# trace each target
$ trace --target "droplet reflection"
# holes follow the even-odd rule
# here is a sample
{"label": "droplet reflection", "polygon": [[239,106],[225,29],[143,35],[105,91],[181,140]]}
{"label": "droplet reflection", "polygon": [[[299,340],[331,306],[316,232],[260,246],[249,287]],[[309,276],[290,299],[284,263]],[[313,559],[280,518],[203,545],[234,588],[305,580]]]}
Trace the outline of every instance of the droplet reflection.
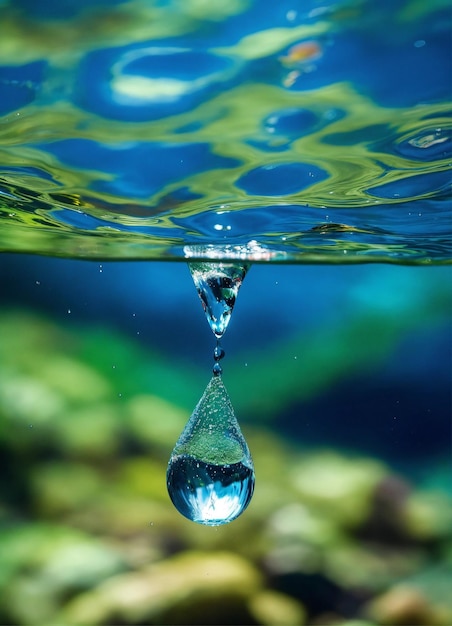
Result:
{"label": "droplet reflection", "polygon": [[168,465],[167,476],[167,486],[170,497],[175,507],[183,516],[197,523],[208,525],[221,525],[236,519],[245,509],[251,500],[254,489],[254,469],[250,453],[237,421],[227,392],[220,375],[214,375],[211,380],[174,448]]}

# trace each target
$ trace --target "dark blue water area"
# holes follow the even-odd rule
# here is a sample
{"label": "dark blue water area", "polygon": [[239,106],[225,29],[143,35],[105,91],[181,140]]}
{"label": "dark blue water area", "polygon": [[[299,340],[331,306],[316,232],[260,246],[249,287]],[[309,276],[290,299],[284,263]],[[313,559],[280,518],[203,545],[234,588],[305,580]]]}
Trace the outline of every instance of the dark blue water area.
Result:
{"label": "dark blue water area", "polygon": [[410,333],[400,341],[390,360],[369,376],[364,373],[333,387],[323,396],[288,410],[278,418],[278,426],[283,432],[312,444],[336,446],[352,450],[364,450],[389,461],[394,467],[407,468],[415,475],[421,476],[426,470],[422,466],[425,459],[450,458],[452,429],[452,391],[450,383],[452,370],[452,337],[450,324],[444,324],[437,327],[424,329],[420,332]]}
{"label": "dark blue water area", "polygon": [[452,127],[442,123],[440,128],[439,126],[424,127],[421,134],[418,132],[402,138],[398,141],[389,133],[378,140],[370,147],[376,152],[380,151],[397,153],[408,159],[426,163],[442,159],[449,159],[452,155]]}
{"label": "dark blue water area", "polygon": [[418,173],[404,178],[367,189],[367,193],[371,196],[384,199],[401,198],[418,198],[423,195],[442,194],[450,194],[452,182],[452,175],[450,169],[443,171],[439,171],[428,173]]}
{"label": "dark blue water area", "polygon": [[[353,373],[345,374],[322,392],[304,401],[285,404],[273,425],[281,434],[305,446],[340,447],[361,453],[371,453],[397,466],[426,467],[432,459],[450,456],[451,402],[450,386],[452,335],[450,318],[432,313],[420,324],[410,327],[410,316],[441,293],[451,296],[452,267],[415,268],[388,266],[254,266],[250,270],[241,289],[230,325],[222,343],[226,351],[224,378],[227,385],[228,361],[243,371],[244,386],[254,363],[304,332],[307,341],[311,333],[340,334],[361,315],[382,316],[391,324],[396,320],[397,338],[386,356]],[[70,326],[98,325],[120,331],[144,347],[161,353],[165,360],[208,372],[211,368],[214,338],[207,324],[187,267],[184,263],[100,262],[78,261],[21,255],[3,255],[0,259],[0,287],[2,308],[25,306],[53,317]],[[402,319],[407,319],[407,332],[399,325]],[[246,424],[250,418],[241,414],[240,419]]]}
{"label": "dark blue water area", "polygon": [[328,178],[328,173],[316,166],[304,163],[288,162],[290,163],[264,165],[248,172],[237,180],[236,185],[248,194],[252,196],[282,196],[294,194],[316,183]]}
{"label": "dark blue water area", "polygon": [[44,78],[47,66],[47,62],[43,61],[36,61],[34,62],[22,65],[0,66],[0,115],[5,115],[23,107],[31,103],[35,98],[38,90]]}
{"label": "dark blue water area", "polygon": [[350,82],[358,86],[361,91],[383,106],[394,107],[414,106],[422,103],[439,101],[450,96],[452,68],[452,42],[450,34],[450,13],[446,11],[439,12],[416,24],[416,28],[402,27],[383,11],[379,11],[375,16],[375,21],[367,31],[360,26],[360,30],[346,29],[337,35],[331,43],[325,47],[322,57],[316,61],[317,72],[301,73],[290,89],[294,90],[316,89],[331,82],[333,76],[335,82]]}
{"label": "dark blue water area", "polygon": [[[202,47],[202,43],[191,38],[179,37],[152,41],[119,47],[96,50],[86,55],[79,65],[75,88],[73,96],[75,103],[82,108],[107,118],[135,122],[157,119],[186,112],[231,86],[234,79],[235,67],[232,60],[212,53]],[[111,80],[120,80],[130,79],[180,81],[176,91],[169,93],[162,90],[157,96],[135,96],[133,91],[117,89]],[[153,91],[158,90],[158,82],[155,81]],[[167,89],[169,84],[164,84],[159,89]]]}
{"label": "dark blue water area", "polygon": [[346,116],[345,111],[335,107],[330,107],[320,113],[315,113],[311,110],[300,108],[291,107],[283,109],[276,110],[270,115],[265,118],[261,124],[262,132],[258,139],[252,139],[247,141],[248,144],[262,151],[269,152],[282,152],[291,148],[293,141],[319,130],[327,125],[338,120]]}
{"label": "dark blue water area", "polygon": [[96,180],[91,184],[91,188],[98,191],[121,195],[126,197],[145,198],[157,192],[167,184],[205,170],[236,167],[241,164],[238,160],[212,154],[208,144],[200,143],[166,145],[158,142],[130,142],[114,144],[107,146],[91,140],[79,139],[69,139],[41,145],[40,148],[54,155],[62,162],[74,167],[96,171],[101,167],[103,173],[112,174],[111,180]]}

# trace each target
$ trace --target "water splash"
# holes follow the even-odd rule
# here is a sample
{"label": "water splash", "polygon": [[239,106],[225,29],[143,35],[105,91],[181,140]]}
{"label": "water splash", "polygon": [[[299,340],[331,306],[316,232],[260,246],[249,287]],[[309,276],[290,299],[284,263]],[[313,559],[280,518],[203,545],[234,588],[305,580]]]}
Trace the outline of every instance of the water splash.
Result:
{"label": "water splash", "polygon": [[201,300],[209,324],[215,336],[219,339],[223,335],[229,323],[232,311],[234,307],[239,289],[250,266],[250,263],[215,263],[193,262],[188,264],[199,296]]}
{"label": "water splash", "polygon": [[214,526],[228,523],[237,518],[247,507],[252,497],[254,489],[254,467],[247,444],[242,434],[227,392],[220,375],[214,375],[207,386],[205,391],[174,448],[167,468],[167,486],[170,497],[177,510],[188,519],[201,524]]}

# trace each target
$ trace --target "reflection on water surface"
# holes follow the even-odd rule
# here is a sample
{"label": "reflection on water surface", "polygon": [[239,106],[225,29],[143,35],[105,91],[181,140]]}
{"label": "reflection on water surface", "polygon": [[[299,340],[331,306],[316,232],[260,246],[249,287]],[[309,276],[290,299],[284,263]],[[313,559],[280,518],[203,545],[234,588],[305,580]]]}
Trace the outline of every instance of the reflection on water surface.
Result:
{"label": "reflection on water surface", "polygon": [[449,201],[451,142],[450,106],[450,16],[446,2],[308,2],[296,6],[289,0],[275,3],[240,0],[215,2],[212,6],[195,0],[102,2],[66,2],[62,5],[18,0],[0,6],[0,218],[0,249],[91,258],[183,259],[189,257],[244,257],[256,261],[441,263],[450,259],[450,212]]}

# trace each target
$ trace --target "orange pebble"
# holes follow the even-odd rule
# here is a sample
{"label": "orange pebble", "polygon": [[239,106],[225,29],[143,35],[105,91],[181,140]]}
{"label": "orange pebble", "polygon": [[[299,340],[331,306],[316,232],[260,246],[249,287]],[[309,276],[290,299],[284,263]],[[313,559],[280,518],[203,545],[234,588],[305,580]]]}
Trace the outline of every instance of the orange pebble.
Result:
{"label": "orange pebble", "polygon": [[322,49],[316,41],[306,41],[293,45],[288,51],[287,56],[281,58],[282,61],[287,64],[295,64],[313,60],[319,58],[322,54]]}

